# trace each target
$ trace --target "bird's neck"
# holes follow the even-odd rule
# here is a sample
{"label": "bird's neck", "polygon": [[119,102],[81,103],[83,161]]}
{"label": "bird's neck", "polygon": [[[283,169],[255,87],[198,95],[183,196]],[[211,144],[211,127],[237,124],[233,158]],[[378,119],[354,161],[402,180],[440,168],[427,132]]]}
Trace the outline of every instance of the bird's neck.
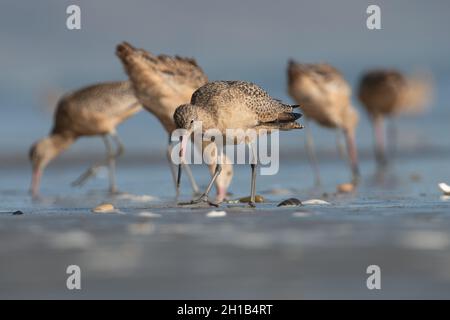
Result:
{"label": "bird's neck", "polygon": [[53,151],[55,154],[55,156],[65,150],[74,142],[76,138],[73,134],[69,133],[61,132],[63,133],[53,133],[49,135],[49,138],[52,143],[53,147]]}
{"label": "bird's neck", "polygon": [[76,137],[70,134],[58,133],[51,133],[50,135],[38,142],[45,145],[45,153],[38,163],[35,164],[35,170],[42,171],[48,164],[48,163],[58,156],[59,154],[65,150],[75,141]]}

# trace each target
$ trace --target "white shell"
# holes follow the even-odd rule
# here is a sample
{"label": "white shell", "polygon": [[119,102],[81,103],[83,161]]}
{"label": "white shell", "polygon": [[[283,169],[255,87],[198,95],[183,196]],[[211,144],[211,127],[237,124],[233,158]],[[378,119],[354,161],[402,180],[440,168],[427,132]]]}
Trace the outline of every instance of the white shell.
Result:
{"label": "white shell", "polygon": [[142,217],[155,218],[159,218],[163,216],[160,214],[147,211],[142,211],[144,212],[140,212],[139,211],[138,216]]}
{"label": "white shell", "polygon": [[207,217],[222,217],[226,216],[226,212],[224,211],[211,211],[206,214]]}
{"label": "white shell", "polygon": [[446,194],[450,194],[450,186],[448,184],[444,183],[439,183],[438,187],[439,185],[439,187],[442,191],[443,192]]}
{"label": "white shell", "polygon": [[320,199],[309,199],[311,200],[302,201],[302,204],[307,205],[332,205],[328,202]]}

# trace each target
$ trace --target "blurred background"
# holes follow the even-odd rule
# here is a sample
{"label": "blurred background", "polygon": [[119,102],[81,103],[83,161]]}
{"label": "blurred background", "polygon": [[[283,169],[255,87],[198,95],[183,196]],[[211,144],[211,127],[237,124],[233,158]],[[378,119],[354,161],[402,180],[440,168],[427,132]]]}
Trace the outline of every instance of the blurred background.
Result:
{"label": "blurred background", "polygon": [[[195,57],[211,79],[240,79],[256,82],[276,97],[290,101],[286,91],[286,64],[289,57],[305,62],[327,61],[340,69],[354,86],[361,72],[369,67],[394,67],[406,72],[422,69],[431,70],[437,85],[432,111],[418,119],[405,120],[400,125],[408,130],[408,137],[403,136],[403,147],[413,147],[417,142],[444,148],[446,142],[436,129],[444,130],[448,119],[450,43],[447,38],[450,28],[450,3],[444,0],[426,1],[375,1],[381,8],[382,30],[367,30],[366,25],[366,7],[374,1],[349,0],[339,1],[307,1],[208,1],[204,0],[182,1],[167,0],[137,1],[102,0],[92,1],[44,1],[2,0],[0,14],[0,122],[0,165],[11,159],[24,159],[30,144],[50,130],[53,107],[62,93],[96,82],[126,79],[121,65],[114,53],[116,44],[124,40],[157,54],[164,53]],[[158,122],[149,114],[143,112],[121,126],[119,130],[129,152],[149,153],[152,148],[164,148],[160,141],[166,137]],[[74,3],[81,7],[81,30],[67,30],[66,25],[66,7]],[[371,147],[370,129],[363,114],[358,136],[361,147]],[[94,151],[101,142],[83,138],[66,156],[84,150]],[[334,148],[333,143],[327,144],[332,132],[315,128],[318,148]],[[138,135],[143,139],[132,139]]]}
{"label": "blurred background", "polygon": [[[0,164],[3,168],[27,165],[28,148],[32,142],[48,133],[51,127],[53,109],[59,96],[68,91],[97,82],[126,79],[121,65],[114,53],[116,44],[124,40],[157,54],[162,53],[195,57],[211,80],[236,79],[252,81],[262,86],[273,96],[291,102],[286,89],[286,65],[289,58],[304,62],[329,62],[341,70],[354,88],[362,71],[372,67],[394,67],[408,73],[420,70],[431,70],[436,85],[435,96],[431,111],[416,118],[404,119],[399,122],[400,149],[408,150],[426,147],[439,153],[447,150],[446,132],[449,113],[450,84],[449,71],[450,43],[447,39],[450,28],[450,3],[446,1],[375,1],[381,8],[382,30],[368,30],[366,26],[366,9],[373,1],[350,0],[336,1],[323,0],[293,1],[208,1],[204,0],[182,1],[167,0],[137,1],[102,0],[92,1],[74,1],[48,0],[36,2],[11,0],[2,0],[0,14],[0,120]],[[163,161],[166,135],[155,118],[144,111],[122,125],[118,130],[127,149],[127,157],[148,157],[152,154]],[[80,140],[55,163],[79,157],[84,159],[91,154],[103,154],[103,146],[98,138]],[[371,154],[372,143],[371,128],[363,112],[357,136],[362,156]],[[313,127],[318,151],[335,150],[333,131]],[[81,7],[81,30],[67,30],[66,25],[66,7],[74,3]],[[283,150],[295,148],[297,152],[302,152],[303,138],[296,133],[287,133],[282,138]],[[354,96],[355,104],[361,110],[359,103]]]}

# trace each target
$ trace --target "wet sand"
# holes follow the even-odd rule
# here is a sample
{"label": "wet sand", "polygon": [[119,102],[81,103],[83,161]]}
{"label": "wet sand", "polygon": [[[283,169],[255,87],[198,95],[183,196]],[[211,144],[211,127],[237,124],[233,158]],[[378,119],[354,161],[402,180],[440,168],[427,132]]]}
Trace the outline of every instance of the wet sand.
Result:
{"label": "wet sand", "polygon": [[[450,204],[437,188],[437,183],[444,179],[442,172],[450,172],[449,165],[438,156],[418,156],[400,161],[383,176],[375,174],[371,159],[362,159],[363,180],[357,194],[334,195],[336,184],[347,181],[348,173],[341,161],[321,161],[324,188],[312,188],[312,176],[307,162],[282,159],[279,175],[258,177],[258,192],[268,200],[253,210],[241,205],[222,204],[218,210],[227,212],[225,216],[211,217],[206,214],[213,209],[191,209],[176,206],[168,169],[163,161],[149,166],[119,162],[118,175],[119,188],[129,193],[111,198],[102,191],[107,185],[107,178],[97,178],[82,189],[72,189],[69,184],[85,167],[80,165],[56,166],[48,170],[43,181],[43,192],[46,196],[37,203],[31,202],[24,188],[29,178],[26,169],[1,170],[0,194],[2,200],[0,218],[0,298],[224,298],[286,298],[290,299],[315,298],[450,298]],[[240,165],[231,189],[234,197],[248,195],[250,169]],[[66,267],[73,264],[80,265],[82,273],[82,288],[79,292],[66,290]],[[291,208],[277,208],[276,204],[290,196],[304,200],[316,198],[326,200],[331,205],[307,205]],[[366,267],[373,264],[380,265],[382,290],[368,290],[366,286]],[[113,214],[93,214],[90,209],[103,202],[112,202],[120,212]],[[205,167],[195,167],[194,171],[201,185],[207,184],[208,175]],[[188,182],[183,181],[183,199],[190,199]],[[15,210],[22,210],[23,215],[11,215]]]}

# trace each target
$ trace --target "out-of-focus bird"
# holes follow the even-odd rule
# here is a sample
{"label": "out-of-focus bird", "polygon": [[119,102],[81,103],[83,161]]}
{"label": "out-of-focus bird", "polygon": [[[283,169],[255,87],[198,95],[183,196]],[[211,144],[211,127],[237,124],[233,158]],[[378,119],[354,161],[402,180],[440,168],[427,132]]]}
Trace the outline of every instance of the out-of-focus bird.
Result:
{"label": "out-of-focus bird", "polygon": [[[365,108],[373,124],[375,140],[375,154],[378,165],[382,167],[386,165],[387,161],[385,153],[384,124],[384,118],[410,114],[417,114],[423,112],[426,107],[430,105],[432,92],[432,85],[430,77],[421,74],[409,76],[404,75],[397,70],[389,69],[376,69],[365,72],[361,78],[358,91],[358,96],[362,104]],[[395,141],[395,137],[391,137],[393,141]],[[392,145],[396,143],[391,141]]]}
{"label": "out-of-focus bird", "polygon": [[[33,196],[37,196],[39,192],[39,187],[42,174],[48,163],[65,150],[81,136],[102,136],[107,150],[107,157],[106,162],[90,167],[74,184],[81,184],[88,178],[94,174],[97,168],[105,164],[109,166],[110,188],[111,193],[117,191],[115,176],[115,159],[123,153],[123,147],[116,133],[116,127],[121,123],[142,109],[140,104],[134,94],[132,86],[129,82],[110,82],[89,86],[65,95],[59,101],[54,116],[53,128],[48,136],[38,141],[32,145],[29,154],[32,165],[32,178],[31,191]],[[110,139],[114,140],[118,150],[114,151]]]}
{"label": "out-of-focus bird", "polygon": [[[178,106],[189,102],[194,91],[207,82],[207,77],[203,71],[194,59],[180,57],[176,56],[160,55],[156,56],[145,50],[141,49],[137,49],[125,42],[117,46],[116,54],[120,59],[128,76],[133,84],[137,96],[144,108],[156,116],[169,135],[169,145],[167,149],[167,154],[174,180],[176,175],[175,168],[171,159],[172,144],[170,144],[170,135],[176,128],[173,118],[173,114]],[[232,164],[224,164],[222,173],[216,179],[217,198],[220,202],[225,198],[228,186],[231,182],[233,174]],[[198,190],[188,166],[183,166],[187,171],[195,193]],[[212,175],[214,174],[216,165],[214,162],[208,165]],[[203,142],[202,146],[197,146],[201,151],[207,146],[208,142]]]}
{"label": "out-of-focus bird", "polygon": [[[352,172],[353,182],[356,183],[359,177],[359,173],[357,153],[355,138],[355,133],[358,121],[358,114],[351,102],[351,88],[340,72],[329,64],[322,63],[318,64],[303,64],[290,60],[288,63],[287,73],[288,77],[288,92],[297,104],[298,103],[305,116],[305,119],[312,119],[320,125],[327,128],[342,130],[345,136],[347,146],[348,156]],[[320,183],[319,173],[313,148],[312,137],[307,125],[307,129],[306,148],[314,168],[316,175],[316,184]]]}
{"label": "out-of-focus bird", "polygon": [[[267,132],[273,129],[283,130],[299,129],[303,127],[295,121],[302,115],[293,111],[297,106],[286,105],[272,98],[260,87],[252,83],[241,81],[215,81],[206,84],[195,91],[189,104],[184,104],[178,107],[173,116],[177,128],[188,130],[181,138],[180,157],[184,156],[187,140],[194,130],[195,121],[201,121],[203,133],[210,129],[218,130],[223,137],[223,145],[230,143],[245,143],[249,144],[252,155],[251,167],[252,171],[250,205],[255,207],[256,177],[257,155],[252,137],[246,136],[240,140],[226,135],[232,130],[242,130],[255,129],[254,140],[262,128]],[[222,170],[220,161],[215,168],[215,172],[206,190],[201,197],[190,203],[208,202],[208,194],[215,180]],[[181,166],[179,166],[177,182],[179,184],[181,173]]]}

